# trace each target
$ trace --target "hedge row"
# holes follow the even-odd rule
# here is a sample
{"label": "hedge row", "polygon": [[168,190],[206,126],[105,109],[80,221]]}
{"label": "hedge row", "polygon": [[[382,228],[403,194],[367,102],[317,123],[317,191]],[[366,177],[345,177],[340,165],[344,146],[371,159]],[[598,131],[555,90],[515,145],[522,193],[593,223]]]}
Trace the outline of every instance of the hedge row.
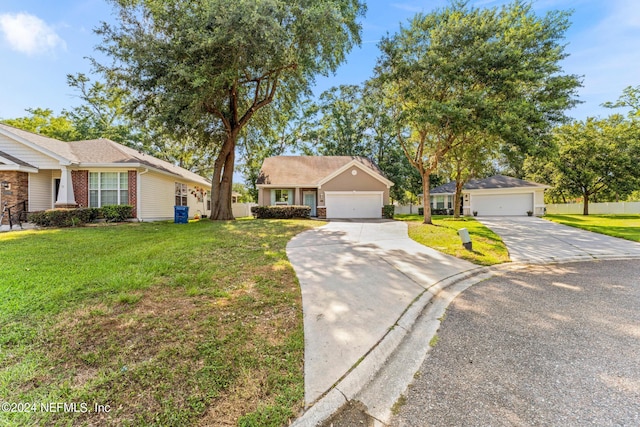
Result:
{"label": "hedge row", "polygon": [[87,223],[94,222],[101,218],[109,222],[120,222],[132,217],[133,207],[129,205],[108,205],[101,208],[55,209],[30,213],[28,216],[28,221],[42,227],[69,227],[81,225]]}
{"label": "hedge row", "polygon": [[[453,215],[455,210],[451,209],[438,209],[432,208],[431,213],[433,215]],[[418,214],[423,216],[424,212],[424,211],[423,207],[419,207],[418,210]]]}
{"label": "hedge row", "polygon": [[303,218],[310,218],[311,208],[308,206],[286,205],[288,206],[255,206],[251,207],[251,211],[254,217],[260,219],[280,219]]}

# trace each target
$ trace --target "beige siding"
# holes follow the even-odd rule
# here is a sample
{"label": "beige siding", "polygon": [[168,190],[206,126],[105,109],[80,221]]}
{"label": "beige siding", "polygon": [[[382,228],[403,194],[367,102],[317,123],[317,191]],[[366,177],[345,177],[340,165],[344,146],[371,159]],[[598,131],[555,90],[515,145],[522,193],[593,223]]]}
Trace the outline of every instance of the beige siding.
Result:
{"label": "beige siding", "polygon": [[285,190],[283,189],[289,190],[292,199],[290,204],[301,204],[301,197],[299,188],[285,187],[274,187],[272,188],[267,188],[259,189],[258,198],[258,205],[263,206],[268,206],[272,204],[272,190],[280,189]]}
{"label": "beige siding", "polygon": [[140,174],[140,186],[137,190],[138,194],[140,209],[137,215],[144,220],[151,220],[172,219],[174,215],[175,193],[174,180],[170,177],[151,172]]}
{"label": "beige siding", "polygon": [[51,169],[60,167],[60,163],[56,160],[7,137],[4,135],[0,135],[0,150],[21,160],[41,169]]}
{"label": "beige siding", "polygon": [[53,208],[54,200],[53,201],[54,183],[51,170],[41,170],[37,173],[29,173],[29,211],[37,211],[51,209]]}
{"label": "beige siding", "polygon": [[[383,191],[383,204],[389,204],[389,190],[385,184],[367,173],[358,168],[354,167],[349,169],[322,185],[319,191],[319,200],[325,200],[324,195],[324,191]],[[357,174],[353,175],[351,170],[356,170]]]}
{"label": "beige siding", "polygon": [[[176,179],[172,177],[152,172],[143,173],[139,171],[140,184],[137,190],[140,207],[138,217],[144,221],[163,220],[172,220],[174,217],[175,193],[175,182],[187,184],[189,194],[187,199],[189,208],[189,216],[192,217],[199,211],[203,214],[203,203],[197,201],[196,197],[191,194],[195,184],[191,182]],[[206,210],[206,214],[210,215],[210,210]]]}

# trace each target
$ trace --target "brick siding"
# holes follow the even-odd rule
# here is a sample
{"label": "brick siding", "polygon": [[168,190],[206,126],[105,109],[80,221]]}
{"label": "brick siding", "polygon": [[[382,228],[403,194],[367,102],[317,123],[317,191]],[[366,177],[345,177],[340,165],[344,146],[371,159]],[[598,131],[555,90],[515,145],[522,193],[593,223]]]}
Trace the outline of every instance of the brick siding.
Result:
{"label": "brick siding", "polygon": [[128,173],[128,204],[133,207],[132,212],[133,217],[136,218],[137,216],[137,171],[131,169]]}
{"label": "brick siding", "polygon": [[[9,187],[7,190],[0,186],[1,197],[0,198],[2,205],[0,208],[1,211],[6,201],[8,208],[24,201],[28,201],[28,173],[16,171],[0,171],[0,183],[4,182],[8,183]],[[2,223],[3,224],[8,224],[8,218],[4,217]],[[27,204],[27,211],[28,209],[28,202]]]}
{"label": "brick siding", "polygon": [[75,170],[71,172],[72,176],[72,182],[75,200],[79,208],[80,207],[89,207],[89,170]]}

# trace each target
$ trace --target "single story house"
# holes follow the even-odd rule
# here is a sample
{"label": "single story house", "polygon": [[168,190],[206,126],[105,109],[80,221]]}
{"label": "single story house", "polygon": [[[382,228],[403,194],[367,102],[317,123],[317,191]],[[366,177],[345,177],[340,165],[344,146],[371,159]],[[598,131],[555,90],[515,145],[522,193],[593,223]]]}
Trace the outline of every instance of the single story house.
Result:
{"label": "single story house", "polygon": [[393,183],[385,177],[380,169],[369,158],[353,156],[275,156],[264,160],[257,182],[258,194],[258,205],[264,206],[273,205],[306,205],[311,207],[311,215],[321,218],[382,218],[382,207],[389,203],[389,190]]}
{"label": "single story house", "polygon": [[208,192],[211,184],[208,180],[183,168],[106,139],[83,141],[65,142],[0,124],[0,206],[26,203],[30,212],[55,208],[84,207],[100,207],[104,205],[132,205],[135,218],[141,221],[148,221],[174,219],[174,205],[189,206],[190,217],[197,213],[210,214],[210,204],[204,195],[193,194],[196,186]]}
{"label": "single story house", "polygon": [[[531,212],[539,217],[545,213],[544,190],[551,187],[550,186],[501,175],[496,175],[483,179],[470,180],[463,186],[462,195],[462,214],[468,216],[476,212],[480,216],[517,216],[526,215]],[[430,201],[432,209],[454,209],[455,181],[453,181],[430,190]]]}

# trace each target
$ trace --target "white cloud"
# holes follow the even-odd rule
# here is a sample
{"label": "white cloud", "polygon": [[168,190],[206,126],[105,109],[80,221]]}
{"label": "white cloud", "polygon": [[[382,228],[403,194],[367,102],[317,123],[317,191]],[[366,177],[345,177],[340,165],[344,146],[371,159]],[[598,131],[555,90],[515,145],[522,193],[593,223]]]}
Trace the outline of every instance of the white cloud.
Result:
{"label": "white cloud", "polygon": [[66,43],[49,25],[36,16],[25,13],[20,13],[16,14],[0,14],[0,32],[11,49],[29,55],[34,55],[43,53],[52,52],[57,48],[66,49]]}

